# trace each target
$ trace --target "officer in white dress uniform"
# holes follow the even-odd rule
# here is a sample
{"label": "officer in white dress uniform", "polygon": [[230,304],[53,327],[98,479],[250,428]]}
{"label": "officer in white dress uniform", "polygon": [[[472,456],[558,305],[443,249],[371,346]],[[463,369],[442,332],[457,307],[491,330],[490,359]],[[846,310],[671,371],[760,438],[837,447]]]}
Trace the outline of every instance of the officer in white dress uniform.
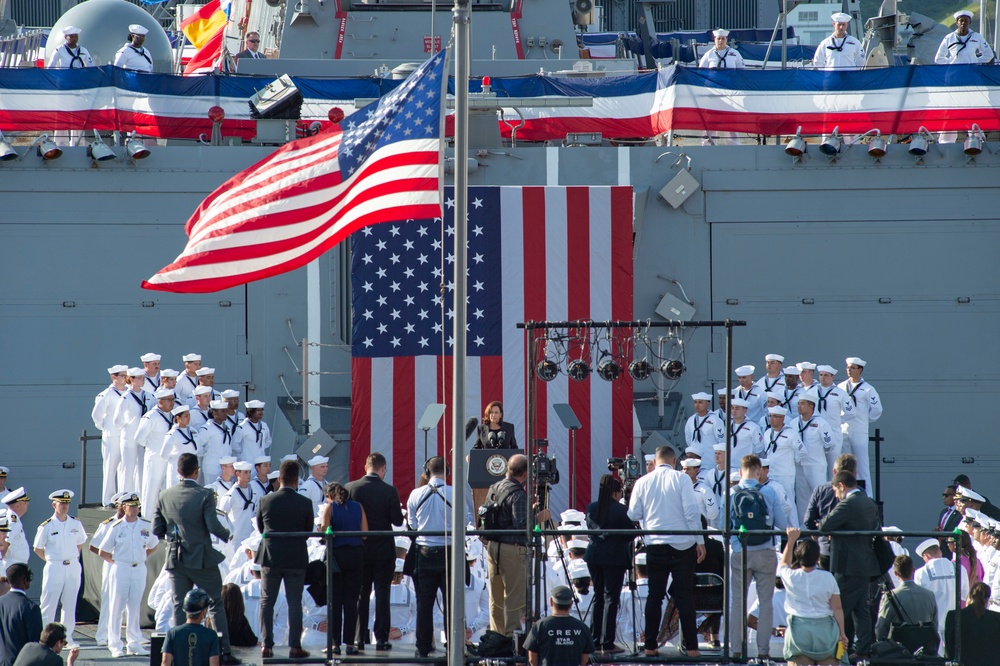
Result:
{"label": "officer in white dress uniform", "polygon": [[146,381],[144,372],[141,368],[133,367],[128,370],[131,389],[123,394],[116,407],[113,419],[114,427],[120,434],[119,438],[122,464],[122,471],[118,485],[123,489],[141,488],[142,472],[142,450],[136,445],[135,436],[142,417],[156,404],[154,397],[141,388]]}
{"label": "officer in white dress uniform", "polygon": [[721,440],[719,433],[724,430],[724,420],[719,419],[716,414],[710,411],[711,395],[704,392],[699,392],[691,396],[695,412],[686,422],[684,430],[687,450],[695,453],[700,457],[707,457],[711,455],[712,447]]}
{"label": "officer in white dress uniform", "polygon": [[751,365],[739,366],[735,371],[740,385],[734,391],[733,397],[746,401],[749,404],[747,418],[756,423],[764,416],[766,399],[764,392],[761,387],[754,383],[753,378],[755,367]]}
{"label": "officer in white dress uniform", "polygon": [[212,394],[213,388],[206,386],[200,386],[194,389],[190,398],[187,403],[191,409],[191,426],[193,430],[199,431],[212,420],[211,409]]}
{"label": "officer in white dress uniform", "polygon": [[238,462],[236,456],[226,456],[219,459],[220,473],[212,483],[205,484],[210,488],[214,490],[218,498],[222,498],[233,486],[236,482],[234,463]]}
{"label": "officer in white dress uniform", "polygon": [[740,466],[740,462],[745,455],[754,454],[759,454],[762,448],[762,437],[759,427],[748,418],[749,402],[738,397],[733,399],[731,404],[732,420],[730,427],[730,436],[729,443],[731,451],[730,457],[731,463],[731,471],[736,471]]}
{"label": "officer in white dress uniform", "polygon": [[327,484],[325,478],[328,472],[329,464],[329,457],[316,455],[307,462],[309,466],[310,476],[305,481],[300,483],[298,489],[299,493],[309,498],[313,505],[314,516],[319,511],[319,507],[325,500],[324,491]]}
{"label": "officer in white dress uniform", "polygon": [[153,59],[149,51],[142,46],[149,29],[139,24],[130,24],[129,29],[128,41],[116,54],[113,64],[124,69],[142,72],[153,72]]}
{"label": "officer in white dress uniform", "polygon": [[173,425],[166,435],[163,447],[163,455],[166,460],[165,479],[165,487],[169,488],[180,483],[180,477],[177,472],[177,463],[181,454],[186,453],[194,454],[198,459],[200,467],[203,457],[203,449],[198,442],[199,434],[190,427],[191,414],[188,405],[180,404],[171,410]]}
{"label": "officer in white dress uniform", "polygon": [[953,14],[957,29],[944,37],[941,42],[935,56],[935,64],[987,64],[994,60],[995,54],[982,35],[969,29],[974,15],[969,10],[961,10]]}
{"label": "officer in white dress uniform", "polygon": [[141,488],[141,496],[146,498],[146,502],[142,508],[143,517],[149,520],[154,513],[159,494],[165,488],[169,457],[169,452],[165,450],[167,436],[173,426],[174,391],[160,387],[154,394],[158,405],[146,412],[141,419],[135,435],[136,445],[143,449],[143,472]]}
{"label": "officer in white dress uniform", "polygon": [[851,15],[841,12],[836,12],[831,17],[833,24],[833,34],[820,42],[815,52],[813,63],[816,69],[845,71],[862,69],[865,62],[865,55],[862,48],[861,42],[854,37],[847,34],[847,29],[851,19]]}
{"label": "officer in white dress uniform", "polygon": [[[806,453],[797,429],[786,424],[786,416],[783,407],[771,407],[769,411],[770,425],[763,438],[764,452],[762,457],[769,461],[769,477],[787,491],[793,514],[798,516],[797,504],[794,496],[796,475],[796,466],[804,460]],[[796,519],[792,525],[798,525],[799,519]]]}
{"label": "officer in white dress uniform", "polygon": [[175,392],[178,402],[182,402],[186,404],[190,404],[194,389],[199,386],[199,382],[196,373],[201,366],[201,355],[192,353],[182,356],[182,360],[184,364],[185,370],[179,375]]}
{"label": "officer in white dress uniform", "polygon": [[[158,544],[158,539],[152,532],[151,522],[139,517],[140,499],[138,494],[132,493],[122,500],[124,516],[112,523],[100,545],[101,557],[111,564],[111,619],[120,618],[123,611],[126,615],[127,654],[145,656],[150,654],[141,644],[142,638],[140,612],[147,575],[146,560]],[[109,647],[112,657],[122,657],[126,652],[126,646],[122,641],[120,627],[114,627],[109,632]]]}
{"label": "officer in white dress uniform", "polygon": [[259,502],[263,496],[258,490],[255,484],[251,483],[252,468],[251,464],[245,461],[237,461],[234,466],[236,471],[237,483],[220,499],[219,508],[227,514],[233,526],[233,543],[241,543],[253,533],[253,524]]}
{"label": "officer in white dress uniform", "polygon": [[80,560],[80,552],[88,537],[82,523],[74,517],[69,516],[69,506],[75,493],[67,489],[61,489],[49,495],[55,514],[41,523],[37,529],[33,544],[34,552],[46,562],[43,571],[42,589],[40,601],[43,625],[55,621],[57,607],[61,601],[62,609],[61,621],[66,627],[69,644],[74,644],[73,637],[77,596],[81,587],[82,566]]}
{"label": "officer in white dress uniform", "polygon": [[755,385],[760,388],[760,393],[763,395],[773,392],[780,393],[785,387],[785,378],[781,368],[784,361],[784,357],[777,354],[767,354],[765,357],[765,375],[756,381]]}
{"label": "officer in white dress uniform", "polygon": [[66,26],[62,31],[65,41],[52,52],[46,67],[50,69],[60,68],[75,69],[96,66],[87,49],[79,45],[80,28],[73,26]]}
{"label": "officer in white dress uniform", "polygon": [[245,403],[246,415],[239,423],[234,433],[234,442],[239,442],[242,460],[252,460],[260,456],[268,454],[272,441],[271,434],[267,425],[263,420],[265,402],[258,400],[252,400]]}
{"label": "officer in white dress uniform", "polygon": [[126,388],[128,367],[124,365],[115,365],[107,369],[111,379],[111,385],[97,395],[92,413],[92,419],[96,427],[102,433],[102,465],[103,469],[102,504],[106,505],[111,504],[113,497],[121,490],[118,486],[119,482],[119,467],[121,460],[121,452],[118,432],[114,429],[113,420],[115,409],[121,397],[128,389]]}
{"label": "officer in white dress uniform", "polygon": [[22,520],[29,507],[30,498],[22,486],[11,491],[4,496],[2,502],[7,506],[10,525],[7,539],[10,544],[4,558],[6,565],[17,563],[27,564],[30,556],[30,550],[24,530],[24,526]]}
{"label": "officer in white dress uniform", "polygon": [[857,459],[857,480],[865,480],[866,494],[872,496],[869,454],[869,424],[878,420],[882,414],[883,409],[878,392],[861,377],[867,362],[857,357],[850,357],[846,359],[848,378],[837,386],[845,393],[843,408],[843,452],[854,454]]}
{"label": "officer in white dress uniform", "polygon": [[835,461],[842,451],[843,434],[842,429],[842,420],[844,392],[833,383],[837,371],[830,365],[819,365],[817,369],[819,376],[819,382],[814,391],[817,397],[817,404],[816,413],[823,417],[829,423],[834,440],[832,446],[827,454],[827,478],[832,478]]}
{"label": "officer in white dress uniform", "polygon": [[696,496],[699,502],[701,513],[710,525],[718,523],[720,506],[711,487],[699,478],[702,462],[700,458],[690,457],[681,461],[682,471],[692,479]]}
{"label": "officer in white dress uniform", "polygon": [[803,518],[814,488],[828,480],[826,453],[833,445],[833,437],[831,428],[824,418],[814,413],[818,399],[815,393],[810,392],[801,396],[798,404],[800,419],[797,429],[804,449],[805,454],[796,469],[795,500],[796,506]]}
{"label": "officer in white dress uniform", "polygon": [[233,455],[231,444],[232,434],[226,424],[226,416],[227,402],[220,400],[210,402],[212,418],[199,432],[199,443],[203,445],[204,453],[202,472],[204,480],[215,479],[221,473],[219,459]]}
{"label": "officer in white dress uniform", "polygon": [[161,355],[150,352],[141,356],[140,359],[143,365],[145,380],[143,388],[147,393],[153,394],[161,388],[160,365]]}
{"label": "officer in white dress uniform", "polygon": [[[108,628],[111,604],[111,564],[105,560],[102,564],[101,592],[99,620],[94,638],[97,646],[106,646],[108,642]],[[122,499],[132,495],[129,491],[115,493],[111,501],[117,512],[100,523],[91,538],[89,550],[100,558],[100,546],[112,523],[124,516],[124,507],[121,503]],[[119,617],[116,627],[120,633],[121,627],[121,618]]]}
{"label": "officer in white dress uniform", "polygon": [[0,571],[5,579],[5,574],[8,564],[6,557],[9,552],[9,545],[8,536],[10,532],[11,524],[10,518],[12,514],[7,508],[0,508]]}

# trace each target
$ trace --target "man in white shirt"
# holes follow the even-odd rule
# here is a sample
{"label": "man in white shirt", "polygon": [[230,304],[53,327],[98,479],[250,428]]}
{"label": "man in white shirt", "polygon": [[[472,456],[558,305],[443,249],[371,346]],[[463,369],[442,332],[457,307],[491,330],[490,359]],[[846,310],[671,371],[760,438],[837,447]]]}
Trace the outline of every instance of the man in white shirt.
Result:
{"label": "man in white shirt", "polygon": [[135,438],[142,416],[154,406],[156,399],[142,388],[146,380],[144,372],[141,368],[133,367],[128,370],[131,389],[123,394],[116,407],[113,418],[114,428],[119,434],[122,465],[122,474],[119,479],[119,486],[125,489],[141,488],[142,476],[143,450],[138,447]]}
{"label": "man in white shirt", "polygon": [[252,465],[244,461],[239,461],[234,464],[237,481],[219,501],[219,508],[227,514],[233,526],[233,541],[239,544],[253,533],[253,520],[256,514],[259,501],[262,496],[250,482]]}
{"label": "man in white shirt", "polygon": [[[690,658],[700,656],[695,618],[693,581],[696,563],[704,559],[706,550],[701,537],[686,535],[680,536],[652,534],[646,536],[648,565],[650,570],[649,593],[645,615],[645,656],[658,656],[656,639],[662,617],[661,605],[665,595],[668,578],[673,575],[672,593],[679,612],[683,638],[683,647]],[[672,451],[669,446],[657,447],[657,468],[637,481],[632,493],[628,517],[639,522],[644,530],[701,530],[700,507],[692,483],[683,473],[674,470],[667,464]]]}
{"label": "man in white shirt", "polygon": [[[937,604],[938,614],[937,623],[939,635],[944,636],[945,620],[948,611],[955,610],[955,564],[943,558],[940,546],[937,539],[932,538],[924,541],[917,546],[915,554],[924,560],[924,566],[917,570],[914,576],[914,582],[934,593]],[[961,600],[967,599],[969,591],[968,574],[964,568],[960,566],[961,594]]]}
{"label": "man in white shirt", "polygon": [[847,34],[847,29],[852,17],[844,12],[836,12],[831,17],[833,24],[833,34],[821,41],[815,52],[813,63],[816,69],[844,71],[861,69],[865,62],[865,55],[862,48],[861,42],[854,37]]}
{"label": "man in white shirt", "polygon": [[843,422],[842,429],[844,436],[842,446],[843,452],[855,455],[857,459],[857,481],[864,481],[865,491],[871,498],[872,494],[869,455],[869,424],[878,420],[882,414],[883,410],[879,395],[875,389],[861,377],[862,373],[866,366],[866,361],[857,357],[848,357],[846,361],[849,378],[837,386],[845,393],[843,401]]}

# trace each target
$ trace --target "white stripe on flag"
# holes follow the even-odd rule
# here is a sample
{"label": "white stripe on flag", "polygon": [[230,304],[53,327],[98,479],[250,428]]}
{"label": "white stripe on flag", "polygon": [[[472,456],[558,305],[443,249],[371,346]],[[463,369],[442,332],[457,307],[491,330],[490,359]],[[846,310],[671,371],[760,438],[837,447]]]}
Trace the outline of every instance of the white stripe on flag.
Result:
{"label": "white stripe on flag", "polygon": [[503,381],[505,420],[515,424],[518,439],[522,440],[522,446],[527,450],[527,432],[525,382],[524,331],[516,327],[516,323],[525,321],[524,308],[524,285],[521,267],[523,263],[523,200],[521,187],[502,187],[500,191],[500,204],[502,213],[501,242],[501,254],[504,265],[511,269],[502,271],[502,331]]}
{"label": "white stripe on flag", "polygon": [[[414,423],[418,423],[428,405],[437,403],[437,357],[431,356],[416,356],[415,361],[415,418]],[[437,454],[438,448],[438,427],[433,427],[427,433],[427,443],[426,456],[424,449],[424,431],[419,432],[420,442],[414,456],[413,478],[417,479],[422,472],[425,460]]]}
{"label": "white stripe on flag", "polygon": [[393,421],[389,412],[387,419],[387,406],[393,405],[394,375],[394,358],[371,358],[371,451],[381,451],[387,460],[387,475],[391,475],[393,471]]}
{"label": "white stripe on flag", "polygon": [[[590,218],[590,306],[591,318],[597,321],[613,320],[611,304],[611,250],[612,242],[611,223],[610,188],[591,188],[589,192]],[[598,494],[600,476],[606,471],[605,460],[612,456],[612,395],[614,384],[601,379],[593,373],[590,380],[591,393],[590,398],[591,417],[589,424],[591,436],[591,497],[596,498]]]}
{"label": "white stripe on flag", "polygon": [[[545,246],[547,262],[546,269],[546,321],[564,321],[568,319],[568,298],[571,287],[568,280],[567,192],[566,188],[548,187],[544,189],[545,199]],[[538,405],[547,411],[547,436],[549,443],[549,455],[556,458],[561,477],[560,483],[552,487],[549,505],[554,511],[562,511],[569,507],[570,478],[576,478],[571,472],[569,462],[568,430],[564,429],[553,408],[554,404],[569,404],[568,375],[560,374],[556,379],[548,384],[546,405]],[[573,261],[589,262],[589,257],[574,257]]]}

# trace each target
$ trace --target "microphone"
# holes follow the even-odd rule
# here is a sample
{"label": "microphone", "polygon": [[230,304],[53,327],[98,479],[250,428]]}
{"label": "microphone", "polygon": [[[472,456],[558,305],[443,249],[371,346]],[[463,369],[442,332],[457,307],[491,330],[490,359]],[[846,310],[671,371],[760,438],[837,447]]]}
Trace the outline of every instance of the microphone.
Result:
{"label": "microphone", "polygon": [[479,423],[478,419],[474,417],[468,419],[465,428],[465,439],[467,440],[475,431]]}
{"label": "microphone", "polygon": [[497,433],[498,447],[502,447],[504,445],[505,441],[505,433],[502,429]]}
{"label": "microphone", "polygon": [[499,448],[498,443],[498,437],[496,432],[491,431],[489,434],[489,442],[491,448]]}

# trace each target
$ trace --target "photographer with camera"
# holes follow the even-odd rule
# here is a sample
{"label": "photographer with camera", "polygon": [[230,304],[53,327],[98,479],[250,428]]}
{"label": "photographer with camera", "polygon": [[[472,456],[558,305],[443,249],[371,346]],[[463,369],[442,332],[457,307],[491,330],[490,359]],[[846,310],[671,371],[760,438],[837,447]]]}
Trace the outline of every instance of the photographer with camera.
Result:
{"label": "photographer with camera", "polygon": [[[521,627],[521,620],[526,610],[527,534],[508,535],[486,536],[490,607],[490,630],[509,637]],[[522,454],[516,454],[509,459],[505,478],[490,487],[486,500],[479,511],[482,528],[486,530],[527,530],[529,517],[528,495],[525,486],[528,476],[528,458]],[[551,515],[547,508],[536,513],[536,520],[541,523],[550,519]]]}

